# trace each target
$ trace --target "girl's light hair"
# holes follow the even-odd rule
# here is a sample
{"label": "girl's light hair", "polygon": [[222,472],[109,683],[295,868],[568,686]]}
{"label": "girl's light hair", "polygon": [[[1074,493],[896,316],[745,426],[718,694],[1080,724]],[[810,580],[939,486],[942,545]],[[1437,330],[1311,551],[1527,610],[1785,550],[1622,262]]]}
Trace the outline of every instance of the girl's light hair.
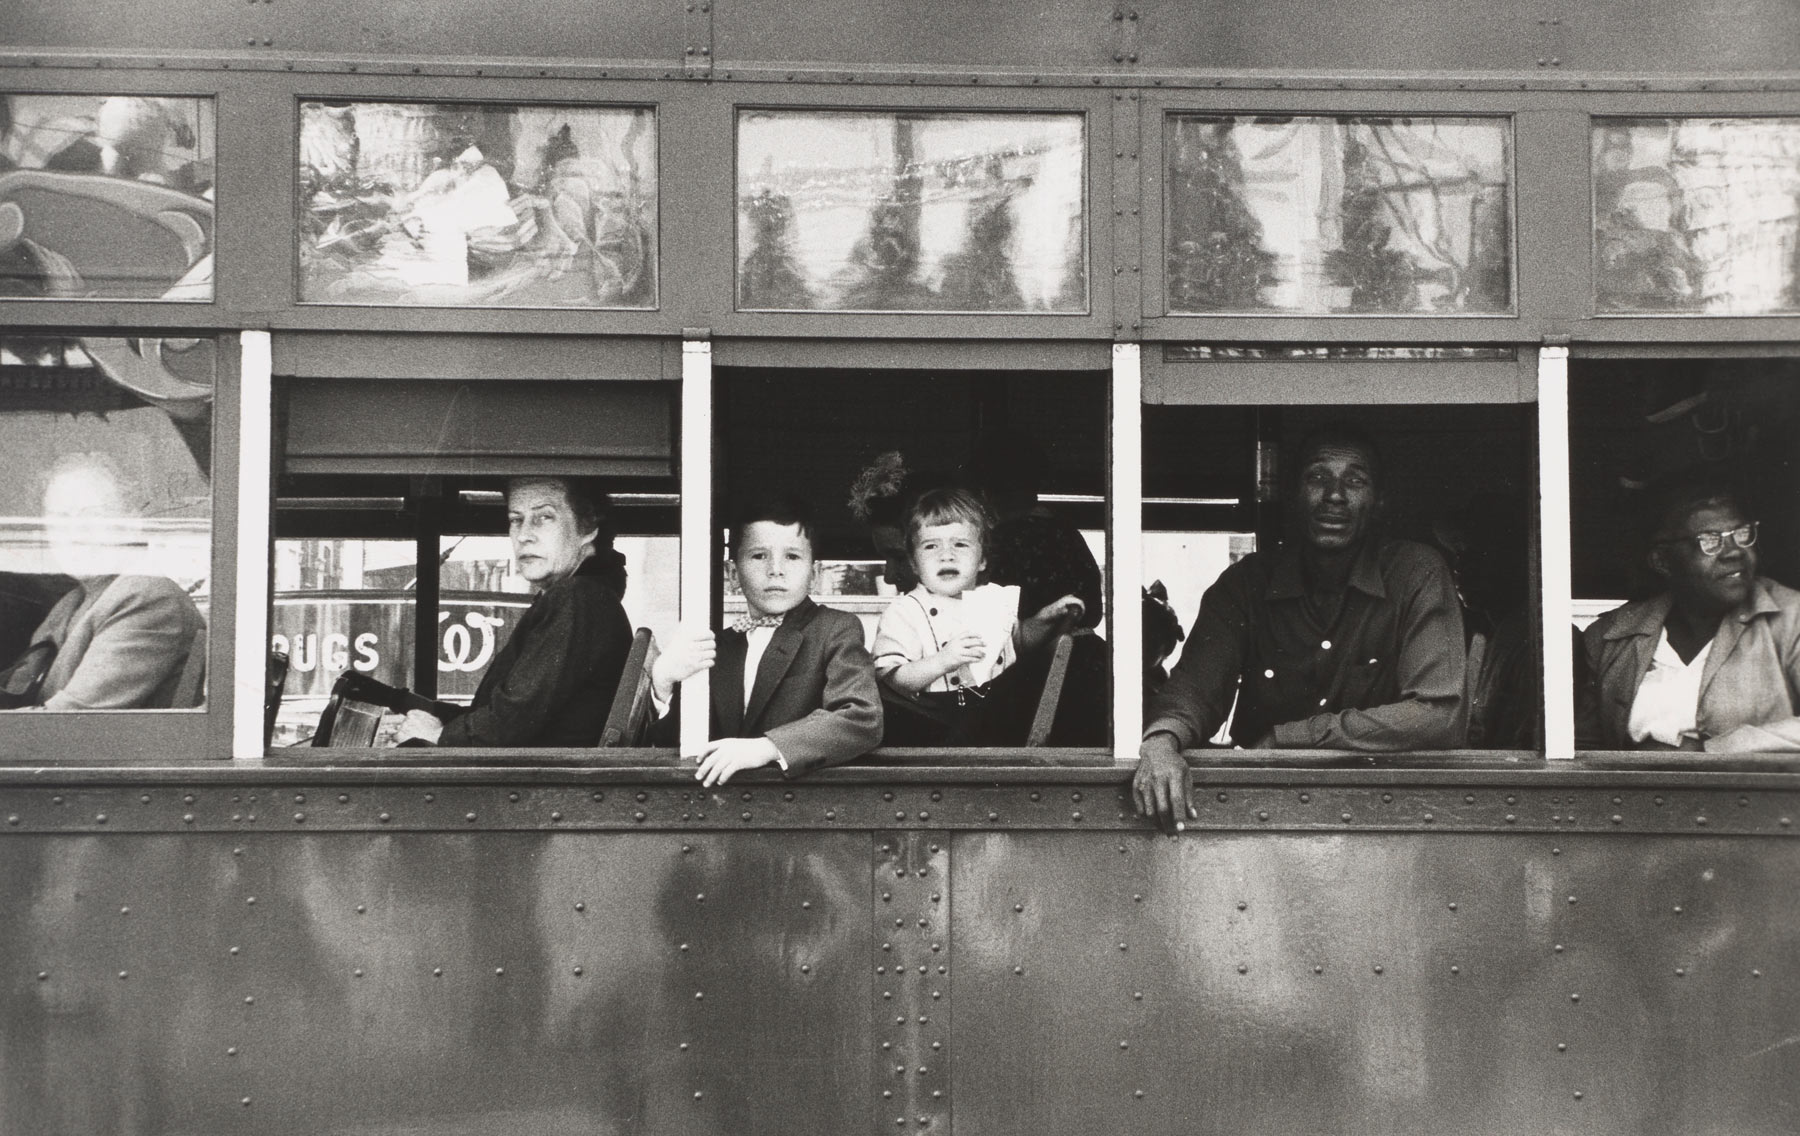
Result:
{"label": "girl's light hair", "polygon": [[975,529],[979,541],[985,549],[991,524],[988,512],[979,498],[966,490],[952,487],[932,490],[921,494],[908,509],[906,520],[906,533],[909,552],[916,544],[923,527],[962,521]]}

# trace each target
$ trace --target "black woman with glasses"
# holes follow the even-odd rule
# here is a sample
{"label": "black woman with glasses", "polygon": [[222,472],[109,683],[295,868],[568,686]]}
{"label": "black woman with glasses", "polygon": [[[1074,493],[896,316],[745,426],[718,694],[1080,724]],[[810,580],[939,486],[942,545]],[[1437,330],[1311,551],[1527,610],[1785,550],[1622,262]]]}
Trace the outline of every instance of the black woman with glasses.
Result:
{"label": "black woman with glasses", "polygon": [[1670,480],[1653,493],[1647,564],[1664,585],[1661,594],[1608,611],[1584,632],[1584,648],[1591,675],[1578,722],[1578,743],[1582,748],[1703,750],[1713,752],[1800,750],[1800,593],[1757,575],[1757,526],[1730,485],[1712,474],[1687,472]]}

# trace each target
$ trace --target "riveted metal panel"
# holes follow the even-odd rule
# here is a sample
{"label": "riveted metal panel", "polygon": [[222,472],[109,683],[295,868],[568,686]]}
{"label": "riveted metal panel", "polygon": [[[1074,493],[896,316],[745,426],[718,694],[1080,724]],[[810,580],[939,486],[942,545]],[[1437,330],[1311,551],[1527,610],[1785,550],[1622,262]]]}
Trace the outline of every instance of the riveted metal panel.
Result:
{"label": "riveted metal panel", "polygon": [[0,841],[0,1130],[10,1133],[590,1133],[844,1133],[866,1114],[866,836],[798,835],[753,840],[637,834],[598,838],[487,833],[479,835],[26,837]]}
{"label": "riveted metal panel", "polygon": [[[1020,768],[1005,779],[970,783],[809,781],[785,783],[748,779],[708,790],[681,776],[655,782],[583,783],[561,770],[525,770],[515,783],[461,783],[448,779],[366,784],[333,779],[263,783],[0,785],[0,833],[208,832],[599,831],[989,830],[1148,831],[1129,797],[1130,770],[1045,771]],[[1551,778],[1485,778],[1461,781],[1397,774],[1376,777],[1264,771],[1217,771],[1197,785],[1190,831],[1433,831],[1800,836],[1800,790],[1744,785],[1684,783],[1680,777],[1624,776],[1583,784]],[[568,779],[539,784],[544,774]]]}
{"label": "riveted metal panel", "polygon": [[1800,850],[1792,844],[1711,839],[1369,835],[1143,837],[998,833],[957,835],[954,856],[959,1051],[983,1055],[953,1069],[961,1133],[1388,1132],[1790,1133],[1800,1084]]}
{"label": "riveted metal panel", "polygon": [[534,0],[527,19],[514,6],[481,0],[399,0],[378,4],[347,0],[237,0],[156,0],[147,4],[127,0],[11,0],[0,12],[0,44],[37,47],[71,47],[141,51],[215,51],[261,49],[266,51],[401,56],[459,56],[675,60],[681,57],[681,11],[666,0],[611,0],[602,8],[586,0]]}
{"label": "riveted metal panel", "polygon": [[1322,6],[1309,0],[1274,0],[1253,5],[1213,0],[1198,5],[1177,0],[1146,0],[1125,6],[1140,13],[1143,65],[1149,68],[1268,69],[1336,69],[1399,73],[1492,70],[1554,74],[1566,71],[1719,73],[1790,70],[1795,65],[1793,45],[1800,40],[1800,11],[1785,0],[1730,0],[1718,5],[1630,0],[1593,0],[1579,4],[1544,0],[1499,5],[1478,0],[1407,0]]}

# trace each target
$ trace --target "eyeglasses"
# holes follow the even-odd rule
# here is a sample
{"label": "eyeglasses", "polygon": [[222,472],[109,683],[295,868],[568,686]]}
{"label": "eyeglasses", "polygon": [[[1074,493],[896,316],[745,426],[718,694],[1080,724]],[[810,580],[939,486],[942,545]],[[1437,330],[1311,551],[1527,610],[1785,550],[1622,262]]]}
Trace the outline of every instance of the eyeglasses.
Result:
{"label": "eyeglasses", "polygon": [[1743,549],[1753,547],[1758,537],[1758,522],[1751,522],[1732,530],[1726,531],[1709,531],[1658,541],[1658,545],[1677,544],[1694,541],[1703,555],[1710,558],[1721,554],[1728,539],[1737,548]]}

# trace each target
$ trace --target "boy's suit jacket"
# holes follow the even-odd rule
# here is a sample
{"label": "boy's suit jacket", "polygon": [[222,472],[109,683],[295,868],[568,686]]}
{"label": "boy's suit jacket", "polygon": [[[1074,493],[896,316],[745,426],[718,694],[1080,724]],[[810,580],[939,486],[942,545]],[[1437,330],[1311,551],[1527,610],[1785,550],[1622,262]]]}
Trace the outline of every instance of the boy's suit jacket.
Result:
{"label": "boy's suit jacket", "polygon": [[[747,640],[744,634],[727,630],[717,636],[717,654],[709,684],[711,696],[710,737],[715,738],[767,736],[780,750],[790,776],[853,759],[879,746],[884,731],[879,690],[859,619],[847,613],[819,606],[808,598],[786,615],[763,653],[747,706],[743,696]],[[672,745],[679,715],[673,707],[657,731],[660,740]]]}

